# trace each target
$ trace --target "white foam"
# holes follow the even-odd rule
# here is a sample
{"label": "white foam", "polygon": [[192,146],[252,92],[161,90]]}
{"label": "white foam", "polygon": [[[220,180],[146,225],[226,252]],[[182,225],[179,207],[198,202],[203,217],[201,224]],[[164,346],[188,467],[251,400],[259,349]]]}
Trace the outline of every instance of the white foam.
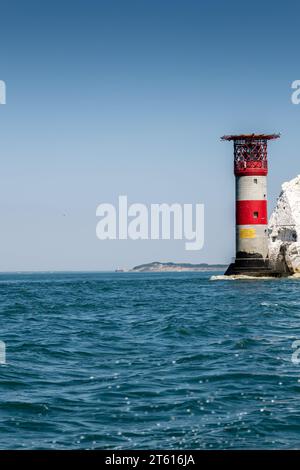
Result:
{"label": "white foam", "polygon": [[221,281],[248,280],[253,280],[257,281],[262,280],[279,280],[283,279],[290,280],[300,279],[300,273],[295,273],[290,275],[281,277],[279,276],[259,276],[237,275],[219,275],[211,276],[209,280],[212,281]]}
{"label": "white foam", "polygon": [[278,279],[278,278],[267,276],[259,276],[239,275],[214,275],[216,276],[211,276],[210,279],[211,281],[215,281],[226,280],[226,281],[231,280],[271,280]]}

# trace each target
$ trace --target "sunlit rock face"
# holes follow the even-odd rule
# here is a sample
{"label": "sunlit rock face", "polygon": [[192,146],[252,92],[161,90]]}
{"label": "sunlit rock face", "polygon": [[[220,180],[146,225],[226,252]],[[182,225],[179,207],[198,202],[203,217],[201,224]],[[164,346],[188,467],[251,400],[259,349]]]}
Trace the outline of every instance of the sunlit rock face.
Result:
{"label": "sunlit rock face", "polygon": [[292,273],[300,273],[300,174],[297,177],[288,182],[283,183],[281,192],[278,198],[276,206],[269,220],[269,258],[271,266],[277,271],[279,271],[283,274]]}

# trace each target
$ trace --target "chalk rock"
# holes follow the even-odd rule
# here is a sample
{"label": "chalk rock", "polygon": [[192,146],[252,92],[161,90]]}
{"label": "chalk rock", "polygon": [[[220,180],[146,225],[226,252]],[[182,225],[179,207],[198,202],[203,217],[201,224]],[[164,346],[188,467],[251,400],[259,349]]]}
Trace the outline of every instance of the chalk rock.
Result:
{"label": "chalk rock", "polygon": [[283,273],[300,273],[300,174],[289,182],[282,183],[282,190],[277,200],[276,206],[269,220],[269,258],[271,266],[275,269]]}

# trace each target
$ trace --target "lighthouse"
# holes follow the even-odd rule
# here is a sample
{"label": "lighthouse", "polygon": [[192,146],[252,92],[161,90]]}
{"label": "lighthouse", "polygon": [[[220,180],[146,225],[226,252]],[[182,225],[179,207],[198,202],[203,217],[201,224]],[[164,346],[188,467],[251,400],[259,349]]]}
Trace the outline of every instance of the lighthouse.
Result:
{"label": "lighthouse", "polygon": [[234,168],[236,193],[236,251],[235,262],[230,264],[224,275],[242,274],[255,276],[270,275],[274,275],[268,263],[268,229],[267,206],[267,175],[268,171],[267,148],[268,141],[279,138],[280,134],[246,134],[244,135],[225,135],[221,139],[227,141],[233,141],[234,145]]}

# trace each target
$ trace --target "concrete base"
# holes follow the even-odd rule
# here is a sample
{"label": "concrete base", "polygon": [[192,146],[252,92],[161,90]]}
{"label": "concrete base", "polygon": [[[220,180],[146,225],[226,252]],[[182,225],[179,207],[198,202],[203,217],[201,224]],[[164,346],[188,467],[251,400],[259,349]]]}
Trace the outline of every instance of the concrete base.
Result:
{"label": "concrete base", "polygon": [[250,257],[248,258],[236,258],[235,262],[229,265],[224,275],[243,275],[257,277],[263,277],[267,276],[274,277],[280,277],[284,274],[275,270],[270,267],[268,259]]}

